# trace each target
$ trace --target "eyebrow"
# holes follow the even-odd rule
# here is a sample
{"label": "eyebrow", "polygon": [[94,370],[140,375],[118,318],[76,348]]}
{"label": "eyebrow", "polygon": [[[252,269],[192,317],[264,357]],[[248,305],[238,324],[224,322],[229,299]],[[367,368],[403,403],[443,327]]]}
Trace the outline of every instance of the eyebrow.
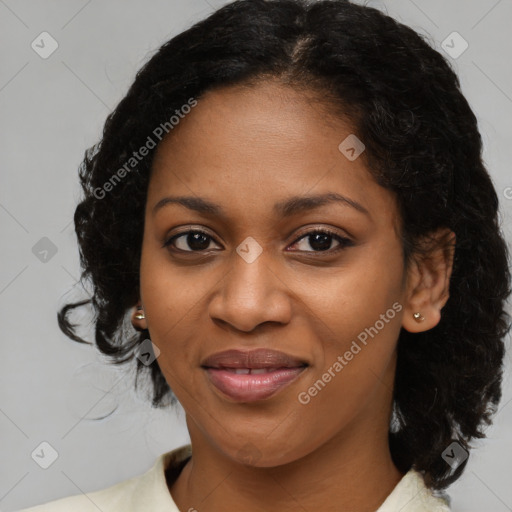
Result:
{"label": "eyebrow", "polygon": [[[369,211],[359,203],[349,198],[337,193],[326,193],[324,194],[309,196],[294,196],[275,204],[273,208],[274,214],[281,217],[289,217],[295,214],[314,209],[333,203],[340,203],[349,206],[371,218]],[[203,198],[190,196],[170,196],[159,200],[153,208],[153,216],[158,211],[164,207],[171,204],[179,204],[189,209],[205,215],[215,216],[227,218],[226,213],[220,205],[212,202]]]}

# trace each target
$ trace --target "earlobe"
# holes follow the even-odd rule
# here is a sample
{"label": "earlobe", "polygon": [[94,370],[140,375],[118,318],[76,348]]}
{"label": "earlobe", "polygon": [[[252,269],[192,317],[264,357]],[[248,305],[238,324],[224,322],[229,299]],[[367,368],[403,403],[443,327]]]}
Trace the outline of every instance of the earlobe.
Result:
{"label": "earlobe", "polygon": [[449,284],[453,266],[455,242],[455,234],[446,228],[437,232],[433,238],[436,246],[424,256],[418,256],[411,267],[408,279],[408,299],[404,309],[404,314],[402,325],[405,330],[414,333],[427,331],[435,327],[441,321],[441,311],[449,298]]}
{"label": "earlobe", "polygon": [[402,323],[403,328],[409,332],[413,333],[422,332],[429,330],[436,326],[439,322],[441,318],[440,309],[435,309],[431,307],[427,311],[418,311],[411,313],[410,311],[405,313]]}
{"label": "earlobe", "polygon": [[132,324],[134,328],[138,331],[147,330],[147,322],[145,317],[144,308],[140,302],[132,309],[131,320]]}
{"label": "earlobe", "polygon": [[417,312],[413,314],[413,318],[418,322],[423,322],[425,319],[420,312]]}

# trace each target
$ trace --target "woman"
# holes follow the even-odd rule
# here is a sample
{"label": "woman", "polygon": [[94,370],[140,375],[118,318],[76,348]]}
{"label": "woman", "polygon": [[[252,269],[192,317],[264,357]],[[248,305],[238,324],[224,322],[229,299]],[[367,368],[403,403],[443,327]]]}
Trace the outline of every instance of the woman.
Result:
{"label": "woman", "polygon": [[[414,32],[379,11],[345,1],[240,0],[227,5],[162,46],[138,74],[130,90],[106,122],[102,142],[87,152],[79,174],[85,196],[74,214],[84,278],[93,282],[97,348],[118,363],[135,359],[140,373],[150,372],[156,408],[179,400],[185,410],[191,444],[162,455],[149,472],[106,489],[26,509],[33,511],[261,511],[294,509],[363,512],[449,511],[449,499],[442,491],[460,477],[466,465],[472,439],[481,438],[500,399],[504,338],[511,324],[502,306],[511,291],[507,249],[498,225],[496,192],[481,159],[482,145],[475,118],[447,61]],[[88,301],[64,306],[58,324],[71,338],[80,341],[66,315]],[[129,318],[133,331],[127,332],[124,321]]]}

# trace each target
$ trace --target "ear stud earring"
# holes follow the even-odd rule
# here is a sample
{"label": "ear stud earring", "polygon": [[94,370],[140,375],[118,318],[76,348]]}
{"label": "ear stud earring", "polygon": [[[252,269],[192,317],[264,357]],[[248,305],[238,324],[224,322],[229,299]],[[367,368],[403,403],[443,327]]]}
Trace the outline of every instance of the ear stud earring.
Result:
{"label": "ear stud earring", "polygon": [[140,311],[134,315],[135,319],[140,320],[145,319],[145,315],[142,306],[138,306],[137,309]]}
{"label": "ear stud earring", "polygon": [[421,314],[420,312],[417,312],[413,314],[413,318],[418,322],[421,322],[425,320],[425,319]]}

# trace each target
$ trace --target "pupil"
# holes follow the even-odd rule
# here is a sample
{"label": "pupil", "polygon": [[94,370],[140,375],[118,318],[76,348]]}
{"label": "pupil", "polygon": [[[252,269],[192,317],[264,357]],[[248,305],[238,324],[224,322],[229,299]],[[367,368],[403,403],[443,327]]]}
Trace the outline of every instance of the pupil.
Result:
{"label": "pupil", "polygon": [[[312,248],[322,251],[327,250],[330,248],[331,243],[330,239],[332,235],[324,234],[316,234],[314,235],[310,235],[310,238],[313,238],[313,242],[309,241]],[[320,243],[318,243],[319,238],[320,239]]]}
{"label": "pupil", "polygon": [[[187,237],[187,243],[191,249],[199,250],[203,250],[207,248],[209,244],[207,236],[201,233],[190,233]],[[201,243],[201,238],[203,239],[202,242],[204,243]]]}

